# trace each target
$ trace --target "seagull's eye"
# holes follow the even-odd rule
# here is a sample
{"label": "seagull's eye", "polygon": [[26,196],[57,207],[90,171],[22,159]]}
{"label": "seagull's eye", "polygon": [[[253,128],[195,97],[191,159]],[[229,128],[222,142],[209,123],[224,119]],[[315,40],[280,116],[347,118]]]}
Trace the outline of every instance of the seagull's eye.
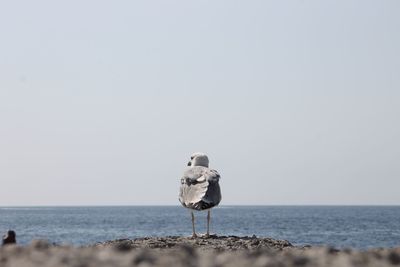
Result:
{"label": "seagull's eye", "polygon": [[195,159],[194,158],[194,156],[191,156],[191,160]]}

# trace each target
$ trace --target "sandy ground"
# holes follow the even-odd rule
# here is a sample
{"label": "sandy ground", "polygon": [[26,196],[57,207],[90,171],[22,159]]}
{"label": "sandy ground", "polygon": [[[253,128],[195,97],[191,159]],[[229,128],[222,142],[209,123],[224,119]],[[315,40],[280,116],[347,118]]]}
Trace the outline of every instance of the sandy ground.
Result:
{"label": "sandy ground", "polygon": [[28,246],[20,246],[10,245],[0,248],[0,267],[47,266],[74,266],[78,267],[127,266],[213,266],[217,267],[230,266],[260,266],[273,267],[296,266],[372,266],[376,267],[400,265],[400,248],[388,249],[376,249],[367,251],[345,250],[340,251],[332,248],[322,247],[295,247],[286,241],[267,238],[245,237],[219,237],[193,239],[181,237],[146,238],[131,240],[118,240],[101,243],[86,247],[60,246],[53,246],[44,241],[35,241]]}

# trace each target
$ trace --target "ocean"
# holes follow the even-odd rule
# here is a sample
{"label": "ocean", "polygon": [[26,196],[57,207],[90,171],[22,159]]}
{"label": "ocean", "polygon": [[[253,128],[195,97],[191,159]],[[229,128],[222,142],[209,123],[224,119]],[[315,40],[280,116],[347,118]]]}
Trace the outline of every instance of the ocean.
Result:
{"label": "ocean", "polygon": [[[381,247],[393,247],[400,246],[400,206],[220,206],[212,210],[211,232],[220,235],[226,235],[270,237],[278,239],[285,239],[296,245],[328,245],[340,248],[344,247],[363,249]],[[191,235],[191,220],[189,211],[179,206],[123,206],[119,207],[0,207],[0,235],[10,229],[16,230],[17,239],[20,244],[26,244],[35,239],[46,239],[53,243],[64,244],[85,245],[115,239],[174,235],[187,236]],[[196,212],[196,231],[203,234],[206,230],[206,212]]]}

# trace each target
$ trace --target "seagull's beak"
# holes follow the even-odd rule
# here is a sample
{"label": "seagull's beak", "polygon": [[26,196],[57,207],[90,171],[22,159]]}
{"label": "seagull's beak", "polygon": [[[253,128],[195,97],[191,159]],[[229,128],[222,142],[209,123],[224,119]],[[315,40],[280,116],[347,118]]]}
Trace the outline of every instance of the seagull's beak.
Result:
{"label": "seagull's beak", "polygon": [[187,165],[187,166],[191,166],[191,161],[189,161]]}

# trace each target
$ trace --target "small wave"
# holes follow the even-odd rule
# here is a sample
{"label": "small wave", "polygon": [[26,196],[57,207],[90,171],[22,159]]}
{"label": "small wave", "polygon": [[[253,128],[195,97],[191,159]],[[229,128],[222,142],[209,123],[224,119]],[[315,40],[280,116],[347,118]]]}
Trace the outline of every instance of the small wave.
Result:
{"label": "small wave", "polygon": [[25,211],[32,210],[55,210],[58,208],[52,207],[0,207],[0,210],[17,210],[22,211],[27,210]]}

